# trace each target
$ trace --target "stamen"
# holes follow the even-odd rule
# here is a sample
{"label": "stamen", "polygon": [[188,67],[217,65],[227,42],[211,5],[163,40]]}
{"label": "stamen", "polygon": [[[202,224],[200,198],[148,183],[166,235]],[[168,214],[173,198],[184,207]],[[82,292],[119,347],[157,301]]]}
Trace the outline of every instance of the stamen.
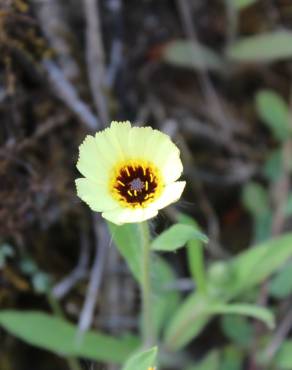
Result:
{"label": "stamen", "polygon": [[130,177],[130,173],[128,167],[125,167],[125,170],[128,176]]}
{"label": "stamen", "polygon": [[154,175],[150,174],[150,182],[153,182],[153,176]]}
{"label": "stamen", "polygon": [[127,192],[132,198],[133,195],[131,191],[129,189]]}
{"label": "stamen", "polygon": [[137,190],[134,190],[134,195],[137,196]]}
{"label": "stamen", "polygon": [[145,181],[145,190],[148,191],[148,187],[149,187],[148,181]]}
{"label": "stamen", "polygon": [[117,181],[121,186],[125,187],[125,184],[119,180]]}

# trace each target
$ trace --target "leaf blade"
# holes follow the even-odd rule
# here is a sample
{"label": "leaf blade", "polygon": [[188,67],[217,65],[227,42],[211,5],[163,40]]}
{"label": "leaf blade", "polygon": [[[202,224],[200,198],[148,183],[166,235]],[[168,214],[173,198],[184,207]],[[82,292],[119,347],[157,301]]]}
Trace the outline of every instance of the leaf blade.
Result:
{"label": "leaf blade", "polygon": [[182,247],[190,240],[194,239],[198,239],[206,243],[208,240],[207,236],[197,230],[194,226],[183,224],[175,224],[165,231],[160,234],[157,238],[155,238],[151,244],[151,249],[157,251],[174,251]]}

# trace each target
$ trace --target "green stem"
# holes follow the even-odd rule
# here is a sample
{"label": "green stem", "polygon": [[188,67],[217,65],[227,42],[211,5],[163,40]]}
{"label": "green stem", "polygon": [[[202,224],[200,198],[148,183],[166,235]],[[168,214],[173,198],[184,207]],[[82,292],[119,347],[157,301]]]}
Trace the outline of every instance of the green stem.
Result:
{"label": "green stem", "polygon": [[196,248],[195,254],[197,254],[195,261],[195,268],[196,280],[198,292],[205,294],[206,292],[206,280],[204,262],[204,255],[203,246],[201,245]]}
{"label": "green stem", "polygon": [[[62,319],[65,319],[64,314],[61,307],[59,303],[51,293],[48,293],[47,296],[48,301],[52,310],[55,315],[56,316]],[[65,358],[67,362],[68,366],[70,370],[81,370],[81,368],[78,360],[75,358],[71,356],[66,356]]]}
{"label": "green stem", "polygon": [[154,338],[152,318],[151,295],[151,279],[150,272],[151,262],[150,239],[150,235],[148,223],[146,221],[139,224],[141,237],[142,247],[142,279],[141,283],[142,303],[142,326],[143,344],[146,349],[153,346],[155,340]]}
{"label": "green stem", "polygon": [[206,294],[207,289],[206,284],[206,278],[204,262],[204,253],[203,246],[197,242],[191,241],[188,244],[188,251],[189,257],[188,259],[192,261],[192,265],[190,266],[191,272],[196,284],[197,291],[202,294]]}

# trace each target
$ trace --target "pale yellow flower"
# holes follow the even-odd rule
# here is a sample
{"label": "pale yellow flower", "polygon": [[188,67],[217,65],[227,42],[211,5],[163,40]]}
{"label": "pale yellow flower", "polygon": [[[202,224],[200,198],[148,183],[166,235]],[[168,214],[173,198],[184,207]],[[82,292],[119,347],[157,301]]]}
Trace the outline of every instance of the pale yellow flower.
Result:
{"label": "pale yellow flower", "polygon": [[102,212],[103,217],[112,222],[117,224],[141,222],[156,216],[159,210],[179,199],[185,186],[185,181],[176,181],[181,175],[183,169],[178,148],[167,135],[150,127],[131,127],[130,122],[112,122],[110,127],[97,133],[93,136],[88,135],[80,146],[79,159],[76,167],[84,177],[76,180],[77,194],[93,211]]}

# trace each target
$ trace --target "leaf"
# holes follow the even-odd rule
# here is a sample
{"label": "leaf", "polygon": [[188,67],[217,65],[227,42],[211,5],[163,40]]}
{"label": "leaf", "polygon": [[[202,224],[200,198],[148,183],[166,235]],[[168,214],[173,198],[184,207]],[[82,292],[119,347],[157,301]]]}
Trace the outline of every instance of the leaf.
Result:
{"label": "leaf", "polygon": [[224,348],[222,361],[221,361],[219,369],[222,370],[241,370],[243,369],[242,364],[243,366],[243,354],[241,350],[234,346],[228,346]]}
{"label": "leaf", "polygon": [[163,50],[163,60],[167,62],[175,65],[180,67],[191,68],[200,69],[198,70],[207,69],[218,69],[222,68],[223,64],[221,60],[217,54],[210,49],[200,44],[191,41],[181,40],[177,40],[169,43]]}
{"label": "leaf", "polygon": [[215,350],[208,352],[208,354],[197,364],[189,367],[185,370],[217,370],[219,369],[219,365],[220,359],[219,352],[216,350]]}
{"label": "leaf", "polygon": [[[256,98],[256,105],[257,111],[260,117],[270,130],[275,138],[281,141],[286,140],[289,136],[289,110],[287,105],[283,98],[272,90],[262,90],[257,93]],[[292,32],[291,34],[291,42],[292,40]]]}
{"label": "leaf", "polygon": [[269,201],[267,191],[259,184],[254,182],[250,182],[243,188],[242,199],[242,201],[245,207],[253,216],[258,215],[265,213],[268,207],[268,203]]}
{"label": "leaf", "polygon": [[[218,287],[214,286],[215,282],[208,282],[208,289],[213,288],[208,296],[203,296],[195,292],[188,297],[180,306],[170,321],[166,329],[164,339],[166,347],[171,351],[175,351],[183,347],[191,340],[197,337],[206,325],[215,314],[210,312],[210,308],[218,304],[224,304],[233,299],[247,290],[252,288],[266,279],[280,267],[288,258],[292,256],[292,234],[290,233],[273,240],[270,240],[255,246],[233,258],[228,262],[224,263],[222,274],[222,278],[218,280]],[[222,287],[222,280],[226,281]]]}
{"label": "leaf", "polygon": [[268,33],[264,33],[257,35],[249,37],[244,38],[236,42],[228,48],[226,53],[228,57],[235,61],[244,62],[272,62],[287,59],[292,57],[292,33],[285,30],[281,30]]}
{"label": "leaf", "polygon": [[291,216],[292,214],[292,194],[289,194],[285,207],[285,215],[287,216]]}
{"label": "leaf", "polygon": [[164,339],[165,347],[170,351],[177,351],[185,345],[192,339],[198,336],[211,318],[212,314],[208,313],[208,307],[216,303],[216,299],[197,293],[189,295],[189,296],[177,310],[166,328]]}
{"label": "leaf", "polygon": [[246,347],[252,342],[253,332],[253,328],[252,326],[245,317],[237,315],[224,315],[220,321],[222,330],[227,338],[228,338],[235,344]]}
{"label": "leaf", "polygon": [[4,267],[6,262],[6,259],[14,256],[14,251],[12,247],[8,244],[1,244],[0,247],[0,269]]}
{"label": "leaf", "polygon": [[251,288],[263,281],[278,269],[288,258],[292,257],[292,234],[289,233],[274,239],[271,239],[247,250],[231,260],[229,264],[230,268],[233,272],[233,288],[228,290],[231,297],[238,296],[243,291]]}
{"label": "leaf", "polygon": [[214,314],[235,314],[249,316],[257,319],[262,321],[271,329],[275,327],[274,317],[270,310],[269,310],[264,307],[249,304],[239,303],[229,304],[225,304],[219,303],[209,307],[207,311]]}
{"label": "leaf", "polygon": [[43,313],[35,311],[26,311],[28,312],[10,310],[0,311],[0,325],[12,334],[26,342],[34,346],[62,355],[67,355],[86,358],[98,361],[102,361],[119,364],[125,361],[128,356],[138,347],[138,340],[132,336],[123,337],[119,339],[103,334],[97,332],[89,331],[83,334],[83,340],[79,342],[76,337],[77,329],[74,325],[62,319]]}
{"label": "leaf", "polygon": [[151,246],[152,250],[161,251],[174,251],[184,246],[189,240],[194,239],[198,239],[206,243],[208,240],[207,236],[200,232],[194,227],[189,225],[181,224],[175,224],[165,231],[161,233],[158,237],[154,239]]}
{"label": "leaf", "polygon": [[270,155],[268,157],[264,165],[263,172],[266,177],[273,182],[278,181],[281,176],[283,172],[283,154],[281,149],[277,149],[273,151],[272,151]]}
{"label": "leaf", "polygon": [[141,267],[142,263],[141,258],[142,254],[141,247],[141,240],[138,225],[136,224],[124,224],[120,226],[116,225],[112,223],[108,222],[108,226],[112,236],[112,238],[116,245],[119,251],[122,255],[126,261],[132,273],[138,282],[141,278]]}
{"label": "leaf", "polygon": [[282,299],[291,295],[292,293],[292,263],[290,262],[279,271],[276,275],[271,281],[269,287],[269,293],[274,297],[280,299]]}
{"label": "leaf", "polygon": [[278,370],[291,370],[292,368],[292,340],[287,340],[282,343],[282,344],[277,354],[276,355],[275,360],[277,367]]}
{"label": "leaf", "polygon": [[153,367],[155,366],[157,354],[157,347],[154,347],[149,350],[137,353],[132,356],[126,363],[122,370],[148,370],[148,368]]}
{"label": "leaf", "polygon": [[[198,289],[202,292],[206,292],[206,278],[205,274],[204,261],[203,242],[198,239],[192,239],[187,242],[187,256],[188,266],[192,277],[196,284],[197,289]],[[195,220],[188,216],[184,214],[179,214],[179,222],[183,224],[190,225],[197,229],[200,233],[201,231],[198,225]]]}
{"label": "leaf", "polygon": [[253,4],[258,0],[228,0],[229,2],[239,10],[240,10]]}
{"label": "leaf", "polygon": [[153,293],[152,315],[153,319],[153,326],[156,331],[156,337],[158,337],[165,323],[168,322],[177,308],[180,301],[180,293],[176,290],[172,290],[168,288],[176,279],[175,275],[170,265],[164,260],[159,256],[154,256],[152,268],[151,273],[151,281]]}

